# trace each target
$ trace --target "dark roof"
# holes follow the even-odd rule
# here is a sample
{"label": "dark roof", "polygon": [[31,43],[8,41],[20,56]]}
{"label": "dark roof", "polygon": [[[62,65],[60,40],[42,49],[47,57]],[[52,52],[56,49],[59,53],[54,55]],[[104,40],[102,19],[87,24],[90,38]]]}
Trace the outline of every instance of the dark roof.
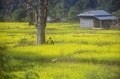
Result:
{"label": "dark roof", "polygon": [[81,17],[87,16],[91,16],[96,18],[100,20],[116,20],[118,18],[114,16],[113,16],[109,13],[103,10],[94,10],[90,11],[87,11],[79,14],[76,16],[81,16],[79,17],[83,16]]}
{"label": "dark roof", "polygon": [[103,10],[94,10],[90,11],[87,11],[79,14],[76,16],[104,16],[107,15],[105,16],[111,15],[111,14]]}
{"label": "dark roof", "polygon": [[116,20],[118,18],[114,16],[99,16],[95,18],[98,18],[96,19],[103,20]]}

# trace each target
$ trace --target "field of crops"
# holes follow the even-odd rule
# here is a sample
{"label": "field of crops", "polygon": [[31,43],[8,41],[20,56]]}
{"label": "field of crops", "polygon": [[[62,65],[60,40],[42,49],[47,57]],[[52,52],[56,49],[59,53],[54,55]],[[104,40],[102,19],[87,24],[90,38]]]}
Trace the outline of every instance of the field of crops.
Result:
{"label": "field of crops", "polygon": [[27,23],[7,22],[1,22],[0,25],[0,45],[8,47],[5,51],[1,51],[7,54],[7,56],[11,57],[10,60],[11,67],[12,71],[8,73],[5,74],[10,75],[13,77],[10,79],[118,79],[120,78],[119,73],[120,75],[120,39],[120,30],[100,30],[84,29],[80,29],[79,24],[73,23],[49,23],[47,24],[46,33],[46,42],[50,36],[51,36],[55,43],[54,45],[47,45],[49,44],[41,45],[36,45],[36,30],[34,26],[30,26],[29,27]]}

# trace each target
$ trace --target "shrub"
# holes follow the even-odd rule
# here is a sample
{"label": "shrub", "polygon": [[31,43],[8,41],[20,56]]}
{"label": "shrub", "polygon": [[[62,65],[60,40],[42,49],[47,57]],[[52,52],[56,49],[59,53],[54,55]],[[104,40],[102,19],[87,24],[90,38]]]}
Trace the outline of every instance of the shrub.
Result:
{"label": "shrub", "polygon": [[9,63],[10,59],[9,61],[10,56],[9,58],[4,51],[0,51],[0,79],[9,79],[9,77],[6,72],[11,71],[10,64]]}
{"label": "shrub", "polygon": [[25,79],[39,79],[39,76],[36,72],[30,71],[25,74]]}
{"label": "shrub", "polygon": [[26,38],[21,39],[18,43],[18,46],[23,46],[27,45],[27,41],[28,42]]}
{"label": "shrub", "polygon": [[0,44],[0,50],[6,50],[7,48],[8,47],[4,44]]}

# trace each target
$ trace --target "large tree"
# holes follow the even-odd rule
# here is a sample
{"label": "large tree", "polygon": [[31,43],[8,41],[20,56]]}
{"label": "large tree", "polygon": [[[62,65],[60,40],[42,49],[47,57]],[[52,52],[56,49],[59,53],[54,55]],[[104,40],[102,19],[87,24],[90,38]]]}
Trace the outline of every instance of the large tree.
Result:
{"label": "large tree", "polygon": [[20,3],[23,3],[27,5],[28,10],[32,10],[35,17],[34,16],[35,20],[35,25],[37,32],[37,44],[44,44],[45,42],[45,34],[46,22],[48,9],[48,5],[51,0],[20,0]]}
{"label": "large tree", "polygon": [[37,32],[37,44],[44,44],[45,42],[45,33],[46,23],[48,8],[48,2],[51,0],[38,0],[38,5],[36,6],[35,15],[35,20]]}

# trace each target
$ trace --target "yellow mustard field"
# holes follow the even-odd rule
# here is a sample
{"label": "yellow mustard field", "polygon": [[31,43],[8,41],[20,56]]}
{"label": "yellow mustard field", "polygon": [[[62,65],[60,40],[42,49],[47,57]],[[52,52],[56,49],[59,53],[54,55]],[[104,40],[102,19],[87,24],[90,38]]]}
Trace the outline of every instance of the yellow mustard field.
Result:
{"label": "yellow mustard field", "polygon": [[[11,60],[11,64],[15,67],[12,69],[17,68],[11,72],[10,75],[15,75],[15,77],[11,79],[26,79],[25,76],[29,76],[29,73],[30,73],[34,76],[30,76],[31,78],[28,79],[119,79],[120,77],[118,74],[120,73],[120,44],[120,30],[108,30],[100,29],[102,30],[84,29],[80,28],[79,24],[75,23],[47,23],[46,32],[46,42],[50,36],[53,39],[55,44],[53,45],[43,44],[45,45],[36,45],[36,30],[34,26],[28,26],[28,23],[22,22],[23,23],[17,22],[0,22],[0,44],[6,46],[8,50],[2,51],[8,54],[6,55],[13,57],[14,60]],[[19,66],[21,67],[18,71],[17,67]]]}

